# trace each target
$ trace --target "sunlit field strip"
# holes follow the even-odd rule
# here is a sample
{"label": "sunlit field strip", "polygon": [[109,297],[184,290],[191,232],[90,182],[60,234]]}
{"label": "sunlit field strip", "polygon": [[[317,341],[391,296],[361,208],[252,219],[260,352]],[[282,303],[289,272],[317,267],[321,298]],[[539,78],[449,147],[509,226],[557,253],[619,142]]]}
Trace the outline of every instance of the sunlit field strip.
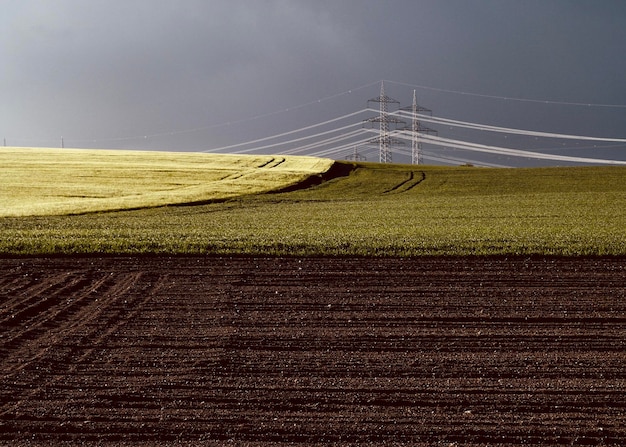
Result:
{"label": "sunlit field strip", "polygon": [[326,171],[332,164],[332,160],[310,157],[246,155],[93,150],[57,149],[1,148],[0,153],[1,176],[0,181],[0,217],[75,214],[102,211],[145,208],[172,204],[206,202],[225,199],[244,194],[254,194],[280,188],[300,182],[311,175]]}
{"label": "sunlit field strip", "polygon": [[314,187],[287,193],[240,196],[228,201],[197,206],[151,208],[132,211],[108,212],[86,215],[0,219],[0,252],[7,254],[154,253],[178,254],[315,255],[413,256],[426,255],[625,255],[626,248],[626,168],[615,167],[503,169],[366,164],[351,165],[354,169],[348,177],[341,177]]}

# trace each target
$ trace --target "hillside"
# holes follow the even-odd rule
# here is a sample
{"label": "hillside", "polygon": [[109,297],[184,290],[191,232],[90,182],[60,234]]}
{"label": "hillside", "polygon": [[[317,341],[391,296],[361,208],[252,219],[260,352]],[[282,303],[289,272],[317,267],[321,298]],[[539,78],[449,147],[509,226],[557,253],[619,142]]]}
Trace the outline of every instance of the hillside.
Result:
{"label": "hillside", "polygon": [[[408,256],[431,255],[626,255],[626,169],[618,167],[541,168],[519,169],[395,165],[337,162],[328,173],[338,173],[336,179],[326,174],[326,181],[316,185],[326,161],[311,159],[308,176],[317,169],[316,182],[300,183],[300,188],[263,183],[288,162],[273,168],[255,168],[261,183],[244,192],[227,189],[218,201],[197,197],[177,204],[193,202],[196,206],[165,206],[73,216],[40,216],[0,219],[0,253],[11,254],[139,253],[196,254]],[[171,172],[156,174],[155,178],[178,175]],[[302,179],[289,171],[290,180]]]}
{"label": "hillside", "polygon": [[328,170],[333,163],[329,159],[290,156],[207,154],[197,153],[25,148],[3,148],[0,152],[1,175],[0,180],[0,217],[75,214],[91,212],[144,208],[185,203],[207,203],[244,195],[283,189]]}

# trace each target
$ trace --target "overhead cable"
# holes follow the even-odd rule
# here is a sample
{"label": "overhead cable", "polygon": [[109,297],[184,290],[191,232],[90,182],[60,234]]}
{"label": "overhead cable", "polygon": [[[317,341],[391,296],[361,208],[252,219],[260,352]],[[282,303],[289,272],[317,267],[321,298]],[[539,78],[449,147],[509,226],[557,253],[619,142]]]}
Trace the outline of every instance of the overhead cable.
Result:
{"label": "overhead cable", "polygon": [[425,142],[434,145],[487,153],[519,157],[571,162],[582,163],[607,164],[620,165],[626,165],[626,161],[619,160],[601,159],[550,154],[523,150],[506,148],[494,146],[472,143],[430,135],[425,135],[420,137]]}
{"label": "overhead cable", "polygon": [[577,140],[590,141],[626,143],[626,138],[618,138],[596,137],[576,135],[555,133],[526,130],[487,125],[468,122],[419,114],[414,115],[407,111],[389,112],[390,115],[403,116],[414,116],[420,121],[449,126],[467,128],[475,130],[495,132],[529,136]]}
{"label": "overhead cable", "polygon": [[593,107],[606,108],[626,108],[626,104],[612,104],[600,103],[578,102],[573,102],[539,99],[533,99],[512,97],[493,95],[483,94],[454,90],[432,87],[421,85],[398,82],[394,81],[384,80],[384,82],[427,90],[460,95],[484,98],[510,101],[556,105]]}
{"label": "overhead cable", "polygon": [[[208,149],[200,152],[216,152],[237,147],[250,145],[279,138],[285,136],[290,135],[325,125],[351,117],[362,113],[366,110],[364,109],[348,114],[329,120],[312,125],[274,135],[245,142],[221,147]],[[361,123],[357,123],[345,127],[352,127]]]}

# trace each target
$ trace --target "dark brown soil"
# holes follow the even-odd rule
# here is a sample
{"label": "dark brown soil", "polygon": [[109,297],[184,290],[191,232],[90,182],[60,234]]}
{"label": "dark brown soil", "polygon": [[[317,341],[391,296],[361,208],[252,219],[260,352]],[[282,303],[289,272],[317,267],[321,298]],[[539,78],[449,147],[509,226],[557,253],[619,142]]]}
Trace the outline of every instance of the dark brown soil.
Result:
{"label": "dark brown soil", "polygon": [[178,442],[183,445],[348,445],[363,444],[427,446],[480,445],[626,445],[626,258],[434,258],[402,259],[340,258],[86,257],[0,259],[0,445],[168,445]]}

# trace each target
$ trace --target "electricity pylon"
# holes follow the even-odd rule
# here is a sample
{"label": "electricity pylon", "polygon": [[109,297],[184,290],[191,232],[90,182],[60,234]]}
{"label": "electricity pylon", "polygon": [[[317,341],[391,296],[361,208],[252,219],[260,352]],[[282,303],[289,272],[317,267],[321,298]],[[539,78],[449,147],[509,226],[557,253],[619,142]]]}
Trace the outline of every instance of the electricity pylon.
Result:
{"label": "electricity pylon", "polygon": [[401,130],[410,130],[412,138],[411,163],[418,165],[423,163],[422,156],[422,150],[421,143],[419,139],[419,133],[426,133],[437,134],[436,130],[424,126],[420,123],[417,115],[420,113],[432,115],[432,110],[426,108],[418,105],[416,95],[416,90],[413,90],[413,101],[411,106],[402,108],[402,110],[411,112],[412,120],[410,128],[405,128]]}
{"label": "electricity pylon", "polygon": [[379,115],[364,121],[371,123],[379,123],[379,136],[369,141],[372,143],[378,143],[379,147],[379,161],[382,163],[392,163],[392,157],[391,146],[396,145],[405,144],[400,140],[390,136],[390,124],[406,124],[405,122],[395,117],[390,117],[388,113],[388,104],[400,104],[398,101],[385,95],[384,86],[384,81],[381,81],[381,87],[380,96],[367,101],[368,108],[371,102],[379,103]]}
{"label": "electricity pylon", "polygon": [[352,153],[346,156],[346,160],[361,161],[366,161],[366,157],[362,155],[358,152],[358,147],[355,145]]}

